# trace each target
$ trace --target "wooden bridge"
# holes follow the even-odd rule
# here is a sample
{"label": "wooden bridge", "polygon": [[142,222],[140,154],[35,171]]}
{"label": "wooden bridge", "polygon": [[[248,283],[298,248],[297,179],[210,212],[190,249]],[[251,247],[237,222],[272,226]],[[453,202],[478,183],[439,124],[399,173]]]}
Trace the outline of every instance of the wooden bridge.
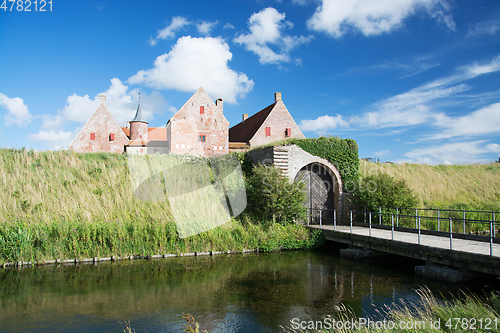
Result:
{"label": "wooden bridge", "polygon": [[[356,222],[351,211],[349,220],[337,220],[337,212],[334,212],[334,220],[329,222],[319,219],[309,221],[309,227],[321,229],[326,240],[347,244],[364,250],[398,255],[426,261],[428,265],[444,265],[455,268],[462,272],[478,272],[500,276],[500,239],[495,237],[494,226],[494,220],[489,221],[490,232],[485,236],[469,234],[458,232],[453,232],[453,223],[452,218],[442,219],[443,229],[447,223],[446,231],[428,230],[420,228],[420,217],[416,218],[416,228],[401,227],[394,224],[394,214],[389,220],[390,225],[384,225],[380,215],[380,223],[372,223],[371,212],[367,222]],[[463,221],[463,232],[466,228],[466,219]],[[476,221],[467,220],[468,224]]]}

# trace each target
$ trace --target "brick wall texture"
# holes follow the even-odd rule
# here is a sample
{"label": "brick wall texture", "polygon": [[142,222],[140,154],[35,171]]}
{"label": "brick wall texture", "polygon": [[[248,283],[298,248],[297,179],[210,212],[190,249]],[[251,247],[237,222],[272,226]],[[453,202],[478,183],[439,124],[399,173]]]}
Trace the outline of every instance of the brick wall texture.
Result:
{"label": "brick wall texture", "polygon": [[[301,131],[281,99],[279,99],[272,110],[257,131],[250,141],[251,146],[255,147],[287,138],[285,131],[290,128],[291,135],[288,137],[299,138],[305,138],[304,134]],[[266,133],[266,128],[269,128],[268,132]],[[265,134],[271,134],[269,136]]]}
{"label": "brick wall texture", "polygon": [[201,87],[168,122],[167,127],[167,138],[170,152],[178,154],[186,154],[202,156],[216,156],[223,155],[228,153],[228,137],[229,123],[223,114],[222,104],[222,100],[218,100],[216,105]]}
{"label": "brick wall texture", "polygon": [[68,147],[68,148],[77,152],[99,152],[124,153],[124,146],[130,141],[108,110],[103,99],[101,99],[99,107],[89,119],[80,132]]}

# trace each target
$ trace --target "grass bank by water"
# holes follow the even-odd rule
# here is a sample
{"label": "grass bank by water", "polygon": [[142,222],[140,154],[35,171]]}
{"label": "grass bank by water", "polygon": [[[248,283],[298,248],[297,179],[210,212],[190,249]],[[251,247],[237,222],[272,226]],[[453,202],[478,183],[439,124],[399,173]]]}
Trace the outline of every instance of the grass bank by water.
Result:
{"label": "grass bank by water", "polygon": [[11,261],[28,261],[136,255],[146,256],[155,254],[253,249],[258,248],[263,251],[309,248],[321,239],[319,234],[310,232],[300,225],[289,224],[285,226],[234,220],[216,229],[189,238],[179,239],[168,202],[141,201],[135,197],[130,182],[126,156],[121,154],[78,154],[70,151],[38,152],[27,150],[0,149],[0,179],[2,186],[0,193],[0,264]]}
{"label": "grass bank by water", "polygon": [[398,180],[405,180],[406,184],[411,188],[420,202],[419,206],[423,208],[441,208],[475,210],[491,210],[500,211],[500,163],[463,165],[439,165],[435,166],[420,164],[408,164],[376,163],[360,160],[360,176],[371,174],[379,172],[388,174]]}

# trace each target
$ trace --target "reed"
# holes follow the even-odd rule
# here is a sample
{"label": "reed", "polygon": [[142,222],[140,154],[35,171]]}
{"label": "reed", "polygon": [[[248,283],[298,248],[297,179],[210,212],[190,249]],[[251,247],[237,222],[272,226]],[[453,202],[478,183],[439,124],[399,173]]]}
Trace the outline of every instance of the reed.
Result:
{"label": "reed", "polygon": [[[349,332],[461,332],[479,331],[500,332],[500,316],[498,312],[500,303],[497,293],[493,293],[485,300],[481,300],[477,297],[463,293],[461,297],[446,301],[438,300],[426,286],[417,290],[418,300],[413,303],[401,300],[399,304],[392,303],[379,311],[380,318],[370,318],[372,322],[359,327],[351,328],[339,327],[332,329],[326,325],[313,322],[311,326],[318,326],[311,329],[294,327],[283,328],[284,332],[290,333]],[[331,317],[327,315],[328,320],[318,321],[329,324],[333,321],[345,323],[360,322],[358,318],[352,309],[341,305],[338,309],[338,313]]]}
{"label": "reed", "polygon": [[[191,237],[180,239],[168,201],[143,201],[135,197],[127,163],[127,157],[121,154],[96,153],[80,154],[69,151],[58,151],[38,152],[30,150],[0,149],[0,176],[2,187],[0,193],[0,264],[13,261],[26,261],[85,258],[137,255],[145,256],[172,253],[238,250],[260,248],[265,251],[310,247],[320,240],[319,234],[310,232],[300,225],[272,226],[261,221],[231,221],[219,227]],[[199,208],[216,217],[217,212],[212,212],[207,208]]]}

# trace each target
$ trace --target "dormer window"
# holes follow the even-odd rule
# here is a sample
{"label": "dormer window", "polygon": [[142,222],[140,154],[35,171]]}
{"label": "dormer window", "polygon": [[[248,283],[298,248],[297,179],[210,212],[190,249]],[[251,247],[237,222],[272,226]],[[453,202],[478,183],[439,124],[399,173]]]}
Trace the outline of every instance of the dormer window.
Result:
{"label": "dormer window", "polygon": [[200,106],[200,114],[204,114],[204,106]]}

